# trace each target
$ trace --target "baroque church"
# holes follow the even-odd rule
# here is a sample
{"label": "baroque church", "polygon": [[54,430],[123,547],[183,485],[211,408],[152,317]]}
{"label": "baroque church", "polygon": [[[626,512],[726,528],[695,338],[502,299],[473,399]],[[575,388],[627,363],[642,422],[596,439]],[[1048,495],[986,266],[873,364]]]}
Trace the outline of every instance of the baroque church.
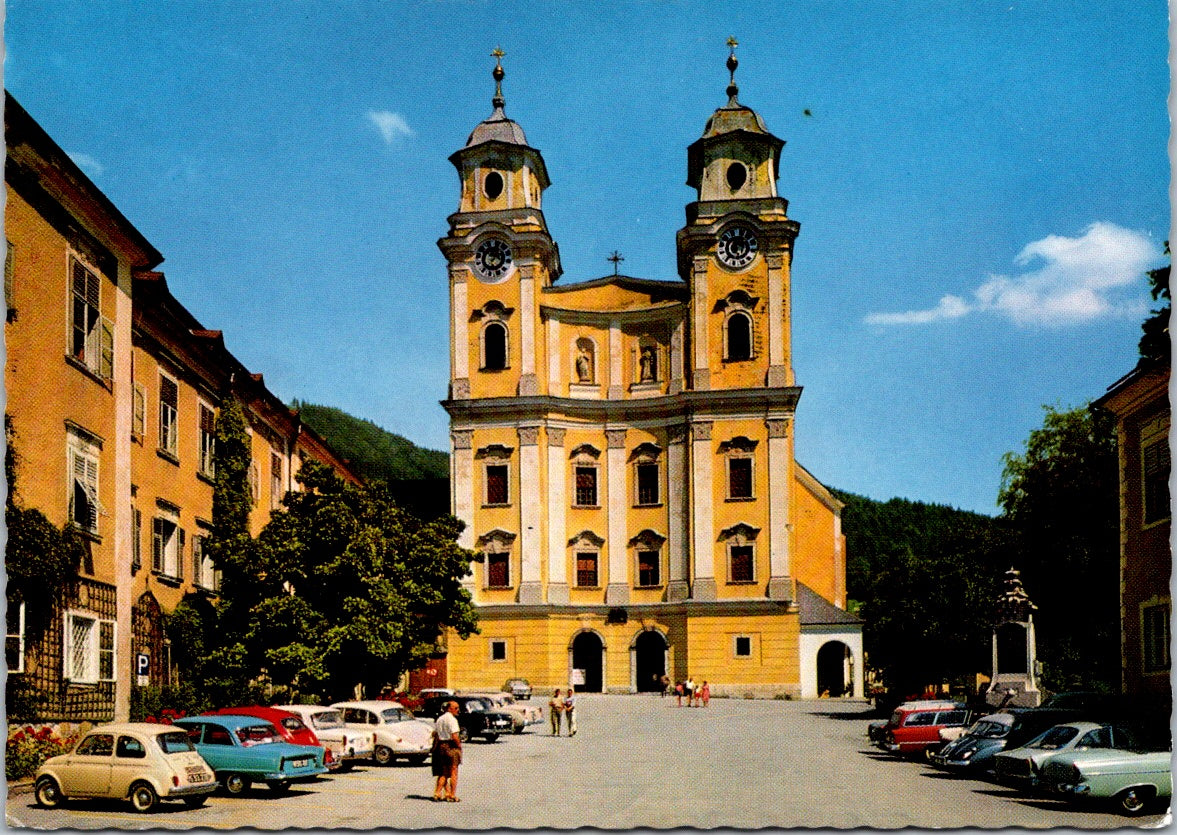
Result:
{"label": "baroque church", "polygon": [[707,680],[716,695],[775,697],[863,695],[861,621],[845,611],[845,552],[838,499],[794,459],[794,420],[800,394],[791,363],[791,261],[799,228],[776,189],[783,141],[768,131],[760,115],[737,100],[735,42],[730,40],[728,101],[707,118],[701,137],[687,149],[687,184],[698,193],[677,236],[678,281],[615,276],[563,282],[559,251],[541,208],[550,179],[542,156],[504,111],[502,53],[496,50],[494,109],[450,159],[460,175],[460,201],[439,246],[449,265],[451,380],[445,406],[451,420],[451,512],[467,524],[460,543],[478,555],[466,582],[479,612],[482,633],[465,640],[449,635],[444,665],[450,687],[498,690],[508,678],[526,678],[537,690],[574,684],[582,692],[635,692],[659,689],[659,678]]}

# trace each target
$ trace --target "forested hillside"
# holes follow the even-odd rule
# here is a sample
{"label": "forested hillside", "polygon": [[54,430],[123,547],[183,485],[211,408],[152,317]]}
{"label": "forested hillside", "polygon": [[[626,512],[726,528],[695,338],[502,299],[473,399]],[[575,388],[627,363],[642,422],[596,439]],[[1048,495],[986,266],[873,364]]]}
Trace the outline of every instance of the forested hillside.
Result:
{"label": "forested hillside", "polygon": [[322,436],[339,455],[348,460],[353,469],[364,479],[370,481],[383,481],[391,485],[396,481],[448,478],[449,467],[447,453],[418,447],[406,438],[383,429],[371,421],[353,416],[339,409],[295,400],[290,406],[297,410],[305,423]]}

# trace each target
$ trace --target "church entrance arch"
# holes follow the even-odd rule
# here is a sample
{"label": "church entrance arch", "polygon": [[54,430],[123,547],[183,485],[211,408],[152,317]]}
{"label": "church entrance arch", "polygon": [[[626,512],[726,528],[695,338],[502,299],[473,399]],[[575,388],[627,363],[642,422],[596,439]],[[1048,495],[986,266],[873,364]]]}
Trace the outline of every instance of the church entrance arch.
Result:
{"label": "church entrance arch", "polygon": [[662,688],[660,679],[666,673],[667,665],[668,642],[665,636],[656,629],[646,629],[637,634],[631,646],[631,669],[633,673],[632,689],[637,692],[659,692]]}
{"label": "church entrance arch", "polygon": [[822,645],[817,654],[816,664],[817,668],[817,686],[818,696],[826,692],[831,697],[838,697],[853,692],[853,684],[848,673],[847,659],[851,657],[849,647],[841,641],[830,641]]}
{"label": "church entrance arch", "polygon": [[584,630],[575,635],[570,646],[571,669],[584,670],[584,683],[575,685],[576,692],[603,692],[605,644],[600,635],[594,631]]}

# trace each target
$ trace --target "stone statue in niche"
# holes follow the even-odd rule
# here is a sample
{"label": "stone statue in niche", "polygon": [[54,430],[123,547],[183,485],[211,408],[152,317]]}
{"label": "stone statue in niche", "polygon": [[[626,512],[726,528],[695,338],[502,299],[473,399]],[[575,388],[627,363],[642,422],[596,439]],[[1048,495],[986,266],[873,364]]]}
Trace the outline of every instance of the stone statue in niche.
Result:
{"label": "stone statue in niche", "polygon": [[575,364],[578,382],[584,384],[591,384],[593,381],[593,361],[591,345],[581,340],[578,344],[578,355],[576,359]]}
{"label": "stone statue in niche", "polygon": [[657,371],[656,366],[657,362],[656,353],[656,348],[650,344],[641,348],[639,360],[640,382],[644,383],[656,381]]}

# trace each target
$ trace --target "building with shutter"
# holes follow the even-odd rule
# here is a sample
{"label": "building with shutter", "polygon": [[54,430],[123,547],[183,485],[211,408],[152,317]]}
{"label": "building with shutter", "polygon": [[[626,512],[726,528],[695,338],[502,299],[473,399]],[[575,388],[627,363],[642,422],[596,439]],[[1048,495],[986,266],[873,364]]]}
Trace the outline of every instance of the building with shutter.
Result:
{"label": "building with shutter", "polygon": [[85,549],[74,587],[44,632],[32,638],[25,627],[33,620],[20,602],[7,608],[6,653],[9,675],[22,677],[44,700],[45,719],[126,719],[133,686],[175,684],[182,676],[172,663],[162,618],[187,594],[215,595],[218,578],[201,548],[212,520],[212,429],[221,400],[232,392],[245,406],[252,439],[254,503],[250,526],[257,533],[287,490],[297,488],[293,478],[303,460],[314,457],[356,481],[344,463],[224,347],[223,335],[200,324],[169,291],[163,274],[154,270],[164,258],[13,98],[6,94],[5,129],[7,150],[5,180],[6,411],[13,428],[19,464],[14,499],[22,507],[40,510],[54,526],[73,528]]}
{"label": "building with shutter", "polygon": [[826,640],[815,626],[803,642],[799,586],[834,610],[845,608],[845,557],[838,499],[793,459],[794,423],[800,392],[791,365],[791,260],[798,229],[776,187],[783,141],[769,132],[759,114],[738,101],[733,44],[727,104],[715,110],[687,154],[687,182],[698,194],[677,237],[677,280],[653,280],[616,274],[575,283],[562,282],[559,250],[541,208],[550,179],[542,156],[505,112],[502,63],[495,64],[493,110],[451,158],[460,180],[459,207],[439,245],[447,261],[451,303],[451,381],[444,405],[450,416],[452,510],[467,525],[462,544],[478,553],[468,585],[478,608],[482,633],[464,641],[450,637],[444,666],[451,686],[495,689],[510,677],[526,677],[537,689],[574,683],[583,691],[631,692],[656,689],[659,678],[707,680],[715,694],[811,696],[819,677],[829,691],[862,696],[860,626],[854,617],[823,619],[839,625]]}

